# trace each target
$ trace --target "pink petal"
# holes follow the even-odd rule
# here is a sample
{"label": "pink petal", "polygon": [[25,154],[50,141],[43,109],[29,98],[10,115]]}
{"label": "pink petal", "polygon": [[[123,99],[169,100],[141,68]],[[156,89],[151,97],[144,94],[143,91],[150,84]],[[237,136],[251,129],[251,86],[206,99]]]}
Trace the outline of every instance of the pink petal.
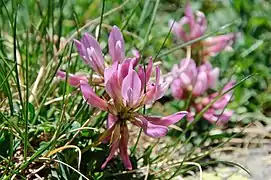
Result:
{"label": "pink petal", "polygon": [[169,88],[169,84],[167,82],[163,82],[161,85],[160,83],[156,91],[155,96],[155,100],[154,98],[155,101],[163,97],[168,89]]}
{"label": "pink petal", "polygon": [[158,125],[153,124],[147,120],[142,116],[137,117],[141,120],[141,124],[140,125],[142,128],[145,134],[151,137],[157,138],[162,137],[166,135],[168,131],[168,128],[166,126]]}
{"label": "pink petal", "polygon": [[124,164],[125,168],[130,170],[132,169],[132,165],[129,158],[128,151],[128,145],[129,133],[127,125],[126,124],[122,126],[121,127],[121,133],[120,148],[119,146],[120,152],[120,156]]}
{"label": "pink petal", "polygon": [[173,97],[178,98],[176,99],[181,99],[183,96],[183,92],[182,83],[180,79],[177,79],[173,80],[173,81],[171,85],[171,90]]}
{"label": "pink petal", "polygon": [[153,124],[157,125],[168,126],[176,123],[182,119],[186,116],[188,112],[184,111],[179,111],[181,112],[178,112],[174,114],[164,117],[152,117],[144,116],[145,119]]}
{"label": "pink petal", "polygon": [[230,34],[221,35],[212,37],[210,37],[204,40],[204,45],[207,46],[213,46],[218,44],[222,42],[228,42],[234,40],[236,35],[234,33],[230,33]]}
{"label": "pink petal", "polygon": [[207,90],[208,81],[207,78],[207,74],[204,72],[199,72],[197,79],[197,81],[193,88],[193,95],[198,96],[202,94],[203,92]]}
{"label": "pink petal", "polygon": [[190,30],[192,30],[194,28],[195,20],[193,13],[193,11],[191,7],[190,3],[187,3],[185,9],[185,16],[188,17],[190,26]]}
{"label": "pink petal", "polygon": [[145,78],[146,78],[144,70],[142,66],[143,65],[139,65],[138,70],[138,75],[141,81],[142,87],[141,88],[141,92],[144,88],[145,82]]}
{"label": "pink petal", "polygon": [[117,28],[119,27],[114,26],[111,31],[109,37],[108,43],[110,56],[112,57],[113,62],[117,62],[121,63],[124,60],[125,56],[125,50],[123,37],[121,31]]}
{"label": "pink petal", "polygon": [[187,17],[184,17],[178,22],[175,21],[175,23],[173,24],[174,21],[171,20],[170,22],[169,20],[169,27],[171,27],[173,23],[172,31],[174,35],[175,34],[176,37],[183,40],[184,42],[188,41],[188,37],[186,32],[184,31],[183,26],[186,26],[184,25],[188,24],[189,20]]}
{"label": "pink petal", "polygon": [[129,59],[124,60],[121,64],[118,65],[118,76],[120,84],[122,84],[124,78],[128,75],[130,65],[131,67],[132,65],[131,63],[133,62]]}
{"label": "pink petal", "polygon": [[194,83],[197,77],[197,69],[195,61],[192,59],[183,59],[182,61],[181,59],[180,66],[179,64],[180,68],[179,70],[182,74],[186,74],[184,75],[188,76],[192,83]]}
{"label": "pink petal", "polygon": [[110,113],[108,114],[107,123],[107,129],[109,129],[113,127],[118,120],[117,116],[113,115]]}
{"label": "pink petal", "polygon": [[113,158],[116,151],[118,150],[120,141],[120,125],[118,124],[117,123],[115,127],[111,138],[112,142],[109,155],[108,156],[106,159],[107,160],[103,163],[101,168],[104,169],[109,161]]}
{"label": "pink petal", "polygon": [[197,24],[201,25],[200,26],[201,34],[203,35],[205,32],[207,28],[207,21],[205,16],[204,13],[200,12],[202,11],[198,11],[196,12],[197,20]]}
{"label": "pink petal", "polygon": [[223,121],[223,123],[225,123],[229,121],[231,117],[234,113],[234,111],[232,110],[225,110],[222,114],[219,120],[219,121]]}
{"label": "pink petal", "polygon": [[105,87],[106,91],[109,95],[114,101],[116,103],[122,103],[122,100],[121,87],[118,79],[117,72],[116,70],[112,75],[110,79],[106,82]]}
{"label": "pink petal", "polygon": [[224,92],[228,91],[230,89],[234,86],[235,82],[236,81],[231,81],[229,82],[224,86],[223,91]]}
{"label": "pink petal", "polygon": [[106,85],[107,82],[112,76],[115,71],[117,71],[118,65],[118,64],[116,61],[114,64],[109,67],[105,68],[104,75],[104,79]]}
{"label": "pink petal", "polygon": [[99,44],[94,37],[86,33],[85,33],[83,37],[80,42],[76,40],[74,40],[76,46],[80,55],[83,59],[85,63],[89,65],[97,72],[102,75],[104,70],[104,60],[102,54],[101,48],[100,48]]}
{"label": "pink petal", "polygon": [[153,62],[152,57],[150,57],[148,65],[146,69],[146,83],[148,83],[150,79],[152,71],[153,66]]}
{"label": "pink petal", "polygon": [[216,86],[218,79],[220,70],[219,68],[215,68],[211,70],[208,74],[208,83],[209,87],[214,88]]}
{"label": "pink petal", "polygon": [[[80,81],[83,81],[88,82],[88,78],[86,76],[82,75],[68,74],[67,80],[70,85],[74,87],[78,87],[80,85]],[[63,80],[67,79],[66,78],[66,72],[62,71],[58,71],[56,75],[58,77]]]}
{"label": "pink petal", "polygon": [[149,84],[146,89],[146,92],[144,104],[152,104],[155,96],[156,89],[155,84]]}
{"label": "pink petal", "polygon": [[133,48],[132,53],[135,57],[139,59],[141,55],[140,56],[140,52],[136,49],[134,49]]}
{"label": "pink petal", "polygon": [[97,107],[103,110],[107,110],[107,105],[105,101],[96,95],[94,91],[92,89],[87,82],[83,81],[80,81],[80,87],[84,98],[88,103],[89,104],[95,107]]}
{"label": "pink petal", "polygon": [[126,102],[131,105],[135,105],[138,101],[141,95],[141,81],[137,73],[132,69],[130,69],[128,74],[124,79],[122,85],[122,96],[125,102],[123,103],[127,103]]}

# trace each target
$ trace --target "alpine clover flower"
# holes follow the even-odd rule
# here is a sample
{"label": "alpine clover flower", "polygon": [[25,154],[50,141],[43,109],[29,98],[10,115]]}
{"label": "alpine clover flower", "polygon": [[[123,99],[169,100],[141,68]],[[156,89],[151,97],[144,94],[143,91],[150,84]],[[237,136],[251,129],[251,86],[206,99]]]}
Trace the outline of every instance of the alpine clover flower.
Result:
{"label": "alpine clover flower", "polygon": [[[215,103],[211,105],[211,106],[203,115],[204,119],[208,120],[211,123],[215,123],[221,125],[222,125],[228,122],[231,116],[233,115],[234,111],[226,108],[227,105],[230,101],[232,97],[232,92],[228,92],[228,93],[219,98]],[[219,94],[220,93],[216,92],[207,96],[199,97],[197,98],[191,106],[189,112],[188,119],[189,121],[193,121],[195,113],[194,111],[199,112],[219,95]],[[234,83],[232,80],[231,82],[227,83],[223,89],[222,92],[223,93],[227,91],[231,88],[233,87]]]}
{"label": "alpine clover flower", "polygon": [[[172,20],[169,21],[169,26],[173,25],[172,30],[174,35],[179,39],[180,39],[185,42],[198,38],[204,35],[206,31],[207,27],[207,21],[205,15],[200,11],[196,11],[194,14],[189,2],[188,4],[187,2],[185,9],[184,18],[183,16],[179,22],[175,22]],[[205,61],[208,56],[213,56],[225,49],[228,50],[232,49],[230,45],[235,40],[236,34],[232,33],[228,34],[211,37],[209,37],[201,41],[195,43],[191,46],[195,49],[198,49],[199,53],[198,53]]]}
{"label": "alpine clover flower", "polygon": [[[135,57],[125,57],[125,51],[124,42],[122,34],[118,28],[115,25],[110,32],[108,43],[109,53],[112,59],[112,64],[106,67],[99,43],[90,34],[85,34],[81,40],[82,41],[75,40],[78,51],[83,60],[87,64],[98,74],[108,96],[99,97],[93,90],[89,84],[89,80],[86,76],[72,75],[68,75],[69,83],[73,86],[80,86],[81,91],[85,100],[92,106],[108,112],[107,125],[107,129],[99,140],[102,141],[108,138],[110,139],[110,152],[101,168],[105,168],[106,164],[112,159],[116,152],[119,152],[124,165],[128,169],[133,169],[129,159],[128,150],[129,131],[127,124],[129,122],[136,126],[141,127],[146,135],[151,137],[158,138],[166,135],[168,131],[168,126],[177,122],[183,118],[187,113],[186,111],[181,111],[165,117],[155,117],[142,114],[138,112],[144,105],[151,104],[162,97],[168,88],[168,83],[164,82],[160,79],[160,68],[156,66],[155,71],[156,77],[154,81],[151,81],[152,70],[154,69],[152,59],[151,57],[145,71],[142,65],[138,65],[139,57],[139,53],[136,53]],[[65,72],[59,71],[58,76],[62,79],[64,79]]]}
{"label": "alpine clover flower", "polygon": [[[178,65],[174,65],[172,69],[172,74],[173,80],[171,84],[171,88],[172,94],[175,98],[180,99],[184,99],[188,98],[189,94],[192,93],[193,97],[196,97],[202,95],[207,89],[216,87],[215,86],[219,75],[219,68],[212,68],[212,65],[208,62],[205,63],[197,67],[195,61],[192,59],[185,58],[187,59],[182,59]],[[185,66],[183,70],[181,69]]]}

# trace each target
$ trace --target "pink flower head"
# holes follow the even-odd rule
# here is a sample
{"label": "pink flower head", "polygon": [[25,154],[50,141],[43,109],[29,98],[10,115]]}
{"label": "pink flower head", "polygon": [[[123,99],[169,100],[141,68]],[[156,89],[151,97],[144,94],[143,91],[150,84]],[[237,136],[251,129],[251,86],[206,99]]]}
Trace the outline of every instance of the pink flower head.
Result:
{"label": "pink flower head", "polygon": [[[194,14],[196,15],[194,17],[193,11],[190,5],[190,3],[187,3],[185,9],[185,16],[181,18],[182,19],[178,22],[175,22],[173,26],[173,32],[176,36],[176,37],[181,39],[185,42],[195,39],[202,36],[205,32],[207,27],[207,22],[205,16],[202,12],[198,11]],[[169,25],[172,26],[173,21],[170,21]]]}
{"label": "pink flower head", "polygon": [[[168,84],[161,79],[160,74],[160,68],[156,66],[155,71],[156,77],[152,82],[151,77],[153,69],[153,63],[151,57],[145,71],[142,65],[137,66],[141,54],[137,51],[134,51],[134,57],[129,58],[125,57],[125,50],[123,37],[120,30],[115,25],[110,32],[108,43],[109,53],[112,59],[112,64],[108,66],[104,65],[104,60],[101,49],[98,42],[90,34],[85,34],[81,40],[82,41],[75,40],[78,51],[84,62],[90,66],[99,75],[98,82],[105,87],[105,90],[108,96],[100,97],[95,93],[89,84],[89,78],[86,76],[68,74],[68,81],[71,85],[76,87],[79,85],[85,101],[92,106],[100,109],[109,113],[107,121],[107,130],[99,140],[100,143],[107,139],[110,139],[110,152],[105,162],[103,163],[102,168],[112,159],[115,153],[119,150],[120,156],[126,168],[131,170],[132,166],[128,154],[128,144],[129,134],[127,124],[128,121],[135,125],[142,128],[145,134],[154,138],[158,138],[166,135],[168,131],[168,126],[177,122],[183,118],[188,112],[183,111],[164,117],[154,117],[148,116],[138,113],[138,110],[147,104],[150,104],[161,98],[165,93],[168,88]],[[60,71],[56,75],[63,80],[66,78],[66,72]]]}
{"label": "pink flower head", "polygon": [[175,98],[182,99],[186,97],[191,91],[193,96],[199,96],[203,94],[208,88],[212,88],[215,87],[217,79],[219,75],[219,70],[220,69],[216,68],[213,69],[211,64],[209,63],[208,62],[198,67],[196,67],[196,62],[192,59],[182,59],[179,65],[174,65],[172,69],[172,72],[173,80],[171,84],[171,88],[172,94]]}
{"label": "pink flower head", "polygon": [[[232,116],[234,112],[233,110],[225,109],[231,98],[232,94],[232,92],[229,92],[223,96],[216,101],[203,115],[203,117],[207,120],[212,123],[224,124],[229,121],[230,117]],[[199,112],[212,101],[215,97],[219,95],[218,93],[214,93],[207,97],[202,97],[197,100],[196,101],[195,103],[196,111]],[[233,86],[234,82],[230,82],[224,87],[222,92],[224,92],[231,88]]]}
{"label": "pink flower head", "polygon": [[[178,22],[173,22],[172,19],[169,23],[170,28],[173,25],[172,29],[173,33],[177,38],[182,40],[185,42],[193,40],[202,36],[205,34],[207,27],[207,21],[204,14],[202,12],[198,11],[194,13],[189,3],[187,3],[185,9],[185,16],[181,18],[182,19]],[[196,50],[198,50],[199,55],[203,58],[203,61],[206,61],[207,57],[216,55],[218,53],[224,50],[224,49],[228,50],[232,49],[231,46],[232,42],[234,41],[236,37],[236,33],[229,33],[231,34],[227,34],[218,36],[210,37],[208,38],[195,43],[191,46]]]}
{"label": "pink flower head", "polygon": [[183,111],[166,117],[151,117],[143,115],[137,112],[142,107],[146,104],[151,103],[162,97],[169,86],[160,79],[160,71],[159,67],[156,67],[156,77],[154,83],[150,79],[153,67],[153,63],[151,57],[145,73],[142,66],[139,66],[136,70],[136,60],[127,58],[121,62],[115,61],[112,66],[105,68],[104,73],[105,89],[110,98],[108,99],[98,97],[86,81],[80,81],[81,90],[84,98],[89,104],[93,106],[109,112],[107,123],[108,130],[107,131],[110,137],[110,153],[106,160],[102,166],[103,169],[118,150],[126,168],[131,170],[132,166],[128,156],[128,142],[129,136],[127,124],[128,121],[137,126],[142,128],[146,135],[157,138],[165,136],[168,130],[168,126],[177,122],[185,116],[186,112]]}

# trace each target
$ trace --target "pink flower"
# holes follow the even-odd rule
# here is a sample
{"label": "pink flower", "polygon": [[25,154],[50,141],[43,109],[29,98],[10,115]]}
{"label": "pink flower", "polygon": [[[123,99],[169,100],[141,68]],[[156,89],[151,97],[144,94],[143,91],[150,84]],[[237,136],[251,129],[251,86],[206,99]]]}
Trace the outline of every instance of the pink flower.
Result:
{"label": "pink flower", "polygon": [[[136,70],[134,66],[134,62],[130,59],[126,59],[120,64],[115,63],[110,67],[106,68],[104,72],[105,85],[105,89],[110,98],[108,100],[98,97],[86,81],[80,81],[81,90],[84,98],[89,104],[93,106],[109,112],[107,123],[108,131],[110,137],[111,147],[110,153],[106,160],[102,166],[103,169],[112,158],[118,149],[122,160],[127,170],[132,168],[128,155],[127,149],[129,136],[127,122],[130,122],[135,125],[142,128],[145,134],[156,138],[165,136],[168,131],[168,126],[177,122],[185,116],[187,112],[183,111],[174,114],[166,117],[152,117],[140,114],[137,111],[146,104],[151,103],[164,95],[167,85],[160,80],[160,70],[158,66],[156,69],[156,81],[151,83],[150,78],[153,66],[152,60],[151,58],[145,72],[141,66]],[[146,92],[143,90],[146,83]]]}
{"label": "pink flower", "polygon": [[[203,117],[207,120],[212,123],[216,123],[222,125],[228,122],[230,118],[233,114],[234,112],[233,110],[225,109],[231,98],[232,94],[232,92],[229,92],[223,96],[216,101],[203,115]],[[214,98],[219,95],[218,93],[214,93],[206,97],[200,97],[199,99],[195,100],[194,106],[197,112],[199,112],[212,101],[213,101]],[[222,92],[224,92],[231,88],[233,86],[234,82],[230,82],[224,87]]]}
{"label": "pink flower", "polygon": [[[156,76],[155,80],[151,82],[151,76],[153,69],[153,63],[151,57],[145,71],[142,65],[137,65],[141,54],[137,51],[134,51],[134,57],[129,58],[125,57],[125,50],[123,37],[119,29],[115,25],[110,32],[108,43],[109,53],[112,59],[112,64],[108,66],[105,65],[101,49],[98,42],[90,34],[85,34],[81,40],[82,41],[75,40],[78,51],[84,62],[90,66],[99,76],[98,82],[103,85],[108,96],[100,97],[95,93],[89,84],[89,78],[86,76],[68,74],[68,81],[71,85],[76,87],[79,85],[85,101],[92,106],[100,109],[109,113],[107,121],[107,129],[98,141],[101,142],[110,139],[110,153],[101,167],[104,168],[118,150],[125,167],[132,170],[132,166],[128,154],[128,146],[129,132],[127,124],[129,122],[143,129],[144,133],[154,138],[158,138],[166,135],[168,131],[168,126],[177,122],[183,118],[188,112],[183,111],[164,117],[152,117],[138,113],[138,110],[147,104],[150,104],[163,96],[168,88],[168,83],[164,82],[160,77],[160,71],[159,67],[155,67]],[[56,74],[59,78],[65,80],[66,76],[66,72],[60,71]]]}
{"label": "pink flower", "polygon": [[[170,28],[173,24],[173,26],[172,30],[174,35],[179,39],[183,40],[185,42],[198,38],[204,35],[206,31],[207,27],[207,22],[205,16],[202,12],[198,11],[194,14],[192,9],[189,3],[187,3],[185,9],[185,16],[181,18],[180,22],[175,22],[174,25],[172,20],[169,23]],[[213,56],[225,49],[227,50],[231,49],[231,46],[230,46],[235,39],[237,34],[231,33],[230,34],[222,35],[208,38],[192,45],[194,48],[199,50],[199,54],[202,56],[204,61],[205,61],[207,56]]]}
{"label": "pink flower", "polygon": [[219,70],[220,69],[216,68],[213,69],[211,64],[209,63],[208,62],[198,67],[196,67],[196,62],[192,59],[182,59],[179,65],[174,65],[172,69],[172,72],[173,80],[171,84],[171,88],[172,94],[175,98],[181,99],[186,98],[189,94],[191,91],[193,96],[199,96],[203,94],[208,88],[212,88],[215,87],[217,79],[219,75]]}
{"label": "pink flower", "polygon": [[[207,22],[205,16],[202,12],[198,11],[196,13],[196,18],[194,15],[191,7],[189,3],[187,3],[185,9],[185,15],[179,22],[175,22],[173,26],[173,32],[176,36],[177,37],[181,39],[185,42],[201,37],[205,32],[207,27]],[[169,25],[172,26],[173,21],[170,21]],[[188,26],[188,30],[184,28]]]}

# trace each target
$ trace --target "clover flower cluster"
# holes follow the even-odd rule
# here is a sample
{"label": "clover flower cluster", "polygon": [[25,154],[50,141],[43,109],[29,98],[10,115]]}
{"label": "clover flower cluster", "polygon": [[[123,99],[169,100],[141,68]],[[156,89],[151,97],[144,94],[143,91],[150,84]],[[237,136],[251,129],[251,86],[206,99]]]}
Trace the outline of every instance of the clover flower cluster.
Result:
{"label": "clover flower cluster", "polygon": [[[115,25],[111,31],[109,36],[108,43],[109,53],[111,57],[112,61],[111,65],[106,66],[101,47],[94,37],[86,33],[80,41],[74,40],[78,50],[79,54],[86,64],[90,66],[96,73],[94,80],[92,78],[92,83],[98,83],[104,87],[106,94],[102,97],[98,96],[94,91],[89,83],[90,77],[79,74],[67,74],[69,84],[75,87],[79,87],[87,103],[92,106],[108,112],[107,125],[107,130],[100,140],[103,141],[109,139],[110,145],[110,152],[102,166],[103,169],[109,161],[114,157],[115,153],[119,151],[120,156],[124,164],[127,169],[133,169],[129,159],[128,150],[128,146],[129,132],[127,124],[128,122],[138,127],[142,128],[145,134],[151,137],[158,138],[166,135],[168,131],[168,126],[177,122],[183,118],[188,113],[184,110],[165,117],[158,117],[141,114],[139,111],[144,105],[151,104],[162,97],[168,89],[169,84],[161,79],[160,70],[158,66],[154,68],[152,58],[149,58],[149,62],[145,71],[143,65],[139,64],[140,54],[133,57],[125,57],[125,49],[123,37],[121,32]],[[56,75],[65,81],[66,76],[66,72],[60,71]],[[151,77],[154,69],[155,73],[155,78],[152,82]]]}
{"label": "clover flower cluster", "polygon": [[[192,49],[192,57],[195,59],[189,58],[182,59],[178,65],[174,65],[171,71],[171,76],[169,80],[173,97],[177,99],[187,99],[191,94],[191,101],[188,110],[187,120],[193,121],[195,115],[211,102],[219,93],[208,94],[208,90],[216,87],[219,75],[219,68],[213,68],[211,63],[207,61],[210,56],[213,56],[223,50],[231,49],[230,44],[235,40],[235,34],[234,33],[212,37],[199,41],[191,45]],[[194,14],[189,3],[186,4],[185,11],[185,16],[178,22],[169,21],[170,26],[172,26],[173,34],[179,39],[186,42],[203,36],[207,28],[207,22],[205,16],[202,12],[198,11]],[[227,93],[219,99],[204,113],[203,117],[211,123],[226,124],[234,112],[231,110],[225,109],[230,100],[232,95],[231,93]],[[222,93],[233,87],[234,82],[230,82],[223,88]]]}

